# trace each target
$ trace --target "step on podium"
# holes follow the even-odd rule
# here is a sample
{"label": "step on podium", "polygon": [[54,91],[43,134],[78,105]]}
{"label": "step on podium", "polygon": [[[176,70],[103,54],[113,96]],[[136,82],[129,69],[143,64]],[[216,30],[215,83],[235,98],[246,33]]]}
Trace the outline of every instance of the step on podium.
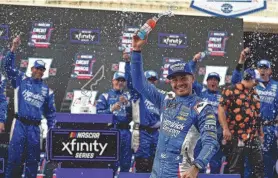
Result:
{"label": "step on podium", "polygon": [[53,162],[57,162],[59,166],[55,171],[56,178],[77,178],[75,177],[87,178],[98,177],[113,178],[113,164],[119,160],[119,133],[113,126],[113,115],[103,114],[104,115],[80,114],[57,113],[57,121],[55,127],[48,132],[47,143],[47,159]]}

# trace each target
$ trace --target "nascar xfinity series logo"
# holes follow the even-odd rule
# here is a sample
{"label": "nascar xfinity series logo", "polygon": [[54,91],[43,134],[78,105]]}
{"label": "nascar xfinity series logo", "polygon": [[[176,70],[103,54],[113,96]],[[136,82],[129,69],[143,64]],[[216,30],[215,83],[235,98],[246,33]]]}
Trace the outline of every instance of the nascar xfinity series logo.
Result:
{"label": "nascar xfinity series logo", "polygon": [[183,34],[171,34],[163,33],[159,33],[158,36],[158,46],[160,47],[177,48],[183,48],[187,47],[187,36]]}
{"label": "nascar xfinity series logo", "polygon": [[103,131],[83,130],[85,131],[79,130],[71,130],[55,129],[50,130],[50,139],[49,143],[50,153],[50,160],[84,160],[93,161],[97,160],[102,161],[114,161],[118,159],[118,155],[119,149],[118,145],[119,141],[119,135],[117,131]]}
{"label": "nascar xfinity series logo", "polygon": [[[100,133],[86,132],[78,132],[80,133],[75,132],[71,132],[70,134],[70,138],[74,138],[70,141],[66,142],[62,142],[63,146],[62,152],[63,151],[67,151],[70,155],[74,155],[76,159],[77,158],[92,158],[95,156],[94,152],[99,152],[100,157],[108,146],[108,143],[103,144],[98,142],[97,140],[99,139],[100,135]],[[89,138],[93,140],[86,143],[87,142],[82,142],[78,141],[78,138]],[[75,155],[74,153],[75,151]]]}
{"label": "nascar xfinity series logo", "polygon": [[71,29],[70,32],[70,40],[72,43],[76,43],[91,44],[95,44],[99,43],[99,41],[100,31],[98,30],[81,29]]}

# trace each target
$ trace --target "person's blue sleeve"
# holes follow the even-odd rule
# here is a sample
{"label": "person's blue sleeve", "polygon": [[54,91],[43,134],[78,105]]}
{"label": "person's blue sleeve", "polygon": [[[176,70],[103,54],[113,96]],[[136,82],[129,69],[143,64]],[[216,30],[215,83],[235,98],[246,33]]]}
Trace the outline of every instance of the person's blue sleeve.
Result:
{"label": "person's blue sleeve", "polygon": [[199,129],[201,136],[200,135],[201,138],[202,148],[199,155],[198,156],[194,161],[195,165],[196,164],[203,169],[205,169],[205,168],[210,161],[213,156],[215,155],[218,150],[220,146],[217,139],[217,138],[216,117],[215,117],[212,106],[207,104],[206,105],[203,101],[195,106],[195,109],[198,115],[198,119],[197,128]]}
{"label": "person's blue sleeve", "polygon": [[[96,110],[97,110],[97,114],[112,114],[110,110],[110,106],[107,102],[106,98],[108,98],[108,95],[109,94],[105,93],[103,95],[102,93],[97,101]],[[106,95],[107,97],[105,97]]]}
{"label": "person's blue sleeve", "polygon": [[137,92],[133,86],[132,78],[131,73],[131,71],[130,62],[126,62],[125,65],[125,74],[127,85],[127,87],[131,96],[131,100],[135,100],[134,101],[138,99],[140,98],[138,97],[140,97],[138,92]]}
{"label": "person's blue sleeve", "polygon": [[10,80],[13,87],[15,88],[20,85],[21,81],[23,80],[24,74],[24,73],[18,70],[15,65],[15,55],[14,53],[9,51],[2,62],[3,64],[2,63],[4,70],[6,77],[7,75],[8,80]]}
{"label": "person's blue sleeve", "polygon": [[193,73],[197,72],[196,71],[197,62],[195,62],[192,60],[190,60],[187,64]]}
{"label": "person's blue sleeve", "polygon": [[56,122],[56,114],[55,99],[53,90],[49,89],[49,94],[44,104],[45,104],[44,109],[44,115],[47,120],[48,129],[53,128]]}
{"label": "person's blue sleeve", "polygon": [[202,84],[199,83],[195,80],[193,84],[193,88],[192,88],[197,95],[200,96],[203,89],[204,88]]}
{"label": "person's blue sleeve", "polygon": [[165,96],[156,89],[156,87],[155,87],[149,83],[147,81],[144,75],[143,64],[141,53],[142,52],[139,52],[133,51],[132,55],[131,68],[131,72],[133,83],[134,88],[142,95],[145,97],[154,104],[157,108],[161,109]]}
{"label": "person's blue sleeve", "polygon": [[242,79],[242,73],[239,71],[235,69],[233,72],[231,81],[233,85],[239,83]]}

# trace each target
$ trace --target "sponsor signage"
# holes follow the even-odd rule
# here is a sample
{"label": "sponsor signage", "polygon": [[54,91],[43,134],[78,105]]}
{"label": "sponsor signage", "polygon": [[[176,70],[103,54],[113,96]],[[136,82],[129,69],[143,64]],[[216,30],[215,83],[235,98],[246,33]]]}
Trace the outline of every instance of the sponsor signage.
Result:
{"label": "sponsor signage", "polygon": [[99,130],[79,130],[57,129],[51,129],[49,133],[48,148],[48,155],[50,160],[63,161],[61,160],[68,161],[117,161],[119,158],[119,131]]}
{"label": "sponsor signage", "polygon": [[99,30],[83,29],[70,29],[70,40],[72,43],[89,44],[99,44],[100,40],[100,32]]}
{"label": "sponsor signage", "polygon": [[93,66],[96,61],[96,60],[93,55],[89,54],[76,54],[75,58],[75,62],[73,71],[72,78],[83,79],[91,79],[93,75]]}
{"label": "sponsor signage", "polygon": [[28,44],[29,46],[39,48],[47,48],[50,46],[51,34],[54,29],[53,26],[53,24],[48,22],[34,22],[32,25],[32,29],[30,33],[30,36]]}
{"label": "sponsor signage", "polygon": [[226,52],[225,51],[226,46],[226,42],[228,39],[228,34],[227,32],[219,31],[209,31],[208,35],[207,48],[208,53],[209,51],[210,56],[224,56]]}
{"label": "sponsor signage", "polygon": [[158,36],[158,45],[159,47],[172,48],[186,48],[187,46],[187,36],[184,34],[173,34],[163,33],[159,33]]}

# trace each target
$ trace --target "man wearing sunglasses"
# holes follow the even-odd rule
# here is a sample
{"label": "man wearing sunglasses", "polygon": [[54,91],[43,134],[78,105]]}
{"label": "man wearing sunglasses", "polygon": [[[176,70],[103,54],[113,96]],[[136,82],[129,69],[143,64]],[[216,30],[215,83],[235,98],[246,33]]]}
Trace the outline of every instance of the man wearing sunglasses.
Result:
{"label": "man wearing sunglasses", "polygon": [[32,178],[36,178],[37,174],[38,166],[40,159],[40,127],[42,116],[44,116],[47,120],[48,129],[54,127],[56,114],[54,95],[53,91],[43,82],[42,78],[45,71],[45,63],[41,60],[37,60],[31,68],[32,76],[28,77],[15,67],[15,52],[21,42],[19,36],[13,40],[11,49],[7,54],[3,62],[3,65],[6,75],[15,89],[15,118],[12,125],[10,137],[11,137],[9,148],[8,161],[5,174],[5,178],[21,178],[21,171],[22,159],[25,158],[25,177]]}
{"label": "man wearing sunglasses", "polygon": [[120,172],[129,172],[130,167],[131,163],[132,154],[131,145],[131,134],[130,130],[131,114],[130,93],[124,92],[126,85],[126,81],[125,74],[121,72],[115,72],[113,76],[112,83],[112,89],[107,92],[100,95],[96,106],[97,110],[97,114],[111,114],[115,115],[113,123],[120,133],[120,157],[119,162],[114,165],[113,170],[114,168],[114,175],[120,165]]}
{"label": "man wearing sunglasses", "polygon": [[[277,143],[276,145],[277,140],[277,136],[275,134],[275,121],[277,124],[278,108],[278,83],[271,78],[272,72],[271,66],[271,62],[267,60],[263,59],[257,63],[257,69],[260,75],[260,81],[256,87],[256,90],[260,98],[261,107],[260,110],[264,126],[263,127],[264,136],[263,153],[264,166],[265,178],[272,178],[274,175],[274,168],[277,158],[278,154]],[[246,49],[241,52],[238,64],[236,68],[233,73],[232,79],[232,83],[235,84],[241,81],[242,75],[241,71],[243,67],[247,57],[248,53],[248,49]],[[248,171],[251,172],[251,170]]]}
{"label": "man wearing sunglasses", "polygon": [[[157,145],[159,132],[158,130],[160,126],[160,117],[158,108],[151,102],[139,93],[136,90],[133,86],[133,82],[131,77],[130,60],[130,54],[124,54],[123,58],[125,61],[125,72],[127,80],[127,86],[131,94],[132,106],[132,112],[134,124],[132,136],[132,146],[135,153],[135,159],[136,163],[135,165],[137,173],[144,173],[151,172],[154,158]],[[149,70],[143,73],[150,84],[155,85],[158,83],[158,76],[156,72],[151,70]]]}

